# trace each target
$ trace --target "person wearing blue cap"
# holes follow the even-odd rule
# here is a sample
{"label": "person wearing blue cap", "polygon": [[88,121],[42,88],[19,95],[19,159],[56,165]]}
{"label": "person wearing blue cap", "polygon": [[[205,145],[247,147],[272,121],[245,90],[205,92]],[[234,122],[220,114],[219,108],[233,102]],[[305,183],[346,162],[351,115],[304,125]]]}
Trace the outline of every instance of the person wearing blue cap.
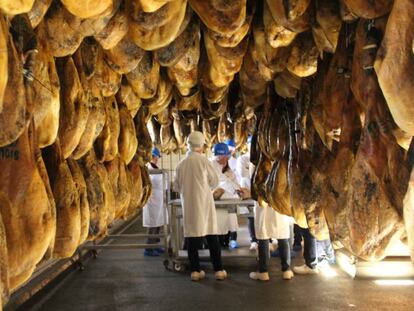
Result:
{"label": "person wearing blue cap", "polygon": [[[157,174],[155,175],[150,175],[152,186],[152,195],[148,202],[143,209],[143,226],[148,228],[147,232],[150,235],[156,235],[160,233],[161,229],[168,221],[166,207],[164,203],[164,193],[165,187],[163,184],[163,179],[161,174]],[[161,154],[158,148],[154,147],[152,150],[152,157],[151,161],[148,165],[148,169],[158,169],[158,162],[161,157]],[[144,256],[158,256],[165,251],[161,248],[148,248],[144,250]],[[147,244],[155,244],[159,242],[159,238],[148,237]]]}
{"label": "person wearing blue cap", "polygon": [[[213,148],[213,152],[214,156],[211,160],[212,163],[220,177],[220,181],[219,186],[215,189],[215,193],[221,192],[220,199],[226,199],[239,198],[238,193],[241,188],[234,173],[229,166],[228,160],[231,154],[228,145],[224,143],[218,143]],[[221,244],[223,247],[238,248],[237,237],[238,222],[237,221],[237,206],[229,206],[228,210],[222,209],[217,209],[218,223]]]}

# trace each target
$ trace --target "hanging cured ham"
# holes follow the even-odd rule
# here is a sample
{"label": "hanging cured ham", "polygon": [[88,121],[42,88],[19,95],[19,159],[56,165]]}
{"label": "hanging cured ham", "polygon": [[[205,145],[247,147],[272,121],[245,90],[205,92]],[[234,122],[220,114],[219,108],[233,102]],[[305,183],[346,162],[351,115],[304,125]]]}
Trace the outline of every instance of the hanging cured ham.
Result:
{"label": "hanging cured ham", "polygon": [[87,191],[87,198],[90,209],[90,226],[88,238],[93,240],[94,239],[99,238],[105,235],[107,230],[107,227],[115,217],[115,200],[112,188],[108,179],[108,174],[103,164],[99,163],[92,148],[79,162],[86,183]]}
{"label": "hanging cured ham", "polygon": [[89,233],[90,215],[90,209],[88,200],[87,195],[87,189],[86,182],[83,176],[82,171],[79,165],[76,161],[72,159],[68,159],[67,163],[71,172],[74,184],[79,197],[80,219],[80,235],[78,243],[79,245],[83,243],[87,238]]}
{"label": "hanging cured ham", "polygon": [[35,0],[33,5],[29,12],[27,13],[31,23],[32,27],[35,28],[39,25],[50,6],[52,2],[52,0]]}
{"label": "hanging cured ham", "polygon": [[380,0],[369,2],[362,0],[344,0],[344,2],[347,7],[351,12],[360,17],[367,19],[372,19],[380,17],[387,14],[390,11],[394,1],[392,0]]}
{"label": "hanging cured ham", "polygon": [[26,95],[23,76],[21,68],[22,65],[20,56],[17,51],[13,42],[11,35],[8,35],[7,45],[8,77],[7,82],[0,113],[0,146],[5,146],[16,140],[24,130],[26,126]]}
{"label": "hanging cured ham", "polygon": [[396,0],[387,23],[383,41],[376,57],[375,68],[380,86],[394,120],[400,128],[411,135],[414,135],[414,128],[413,117],[414,111],[412,105],[412,97],[414,89],[412,83],[411,84],[414,65],[414,58],[413,45],[414,35],[412,30],[414,26],[414,5],[413,1],[401,0]]}
{"label": "hanging cured ham", "polygon": [[128,81],[137,95],[141,98],[146,99],[152,98],[156,93],[159,80],[159,72],[160,68],[159,64],[155,59],[151,53],[146,52],[136,68],[132,71],[126,75]]}
{"label": "hanging cured ham", "polygon": [[81,215],[79,194],[67,162],[63,157],[58,140],[55,144],[43,150],[42,155],[45,162],[54,199],[56,206],[56,230],[55,243],[53,253],[53,258],[63,258],[72,256],[79,244],[81,233]]}
{"label": "hanging cured ham", "polygon": [[95,142],[95,149],[96,155],[100,162],[111,161],[115,158],[118,153],[118,140],[120,132],[120,117],[117,103],[114,97],[107,97],[104,102],[105,116],[106,114],[105,124],[100,134],[97,138]]}
{"label": "hanging cured ham", "polygon": [[[56,211],[53,204],[49,200],[47,192],[42,178],[36,164],[40,159],[40,153],[36,145],[33,128],[26,127],[19,139],[10,145],[0,148],[0,164],[1,168],[0,175],[0,196],[6,204],[2,204],[1,213],[6,234],[9,277],[9,284],[11,291],[25,282],[32,274],[37,264],[42,258],[50,246],[54,242],[56,229]],[[23,231],[18,228],[27,228]]]}
{"label": "hanging cured ham", "polygon": [[120,131],[118,143],[119,147],[119,154],[122,160],[127,164],[131,161],[135,154],[138,146],[138,141],[135,126],[131,115],[125,105],[121,105],[119,109],[120,127]]}
{"label": "hanging cured ham", "polygon": [[244,23],[246,16],[246,0],[237,0],[230,3],[220,3],[219,1],[209,0],[205,1],[201,0],[189,0],[190,4],[203,22],[210,29],[220,34],[230,35],[236,32]]}
{"label": "hanging cured ham", "polygon": [[74,0],[62,0],[63,5],[74,15],[84,19],[87,18],[96,17],[102,14],[106,11],[112,9],[113,0],[86,0],[81,2]]}
{"label": "hanging cured ham", "polygon": [[60,96],[61,100],[59,128],[59,132],[58,135],[60,140],[63,158],[68,158],[76,148],[86,127],[89,114],[89,110],[87,104],[83,88],[81,84],[77,70],[71,57],[63,59],[57,64],[60,80],[61,88],[61,92]]}
{"label": "hanging cured ham", "polygon": [[36,0],[2,0],[0,3],[0,8],[7,14],[15,15],[25,13],[31,10],[32,7],[35,1]]}
{"label": "hanging cured ham", "polygon": [[286,1],[282,0],[266,0],[270,11],[276,23],[292,31],[299,33],[308,30],[310,26],[310,20],[311,12],[313,7],[310,0],[290,0]]}
{"label": "hanging cured ham", "polygon": [[105,55],[105,59],[107,63],[111,69],[119,74],[126,74],[130,72],[136,68],[144,55],[145,51],[136,45],[131,39],[129,34],[126,34],[120,41],[116,46],[108,50],[104,51]]}
{"label": "hanging cured ham", "polygon": [[362,132],[360,144],[355,159],[355,163],[352,169],[346,203],[350,250],[358,256],[369,260],[380,259],[384,257],[386,248],[392,240],[400,238],[404,229],[402,218],[402,204],[408,181],[409,173],[404,157],[404,151],[400,148],[391,132],[392,122],[383,96],[373,69],[373,64],[375,60],[375,51],[384,32],[384,23],[379,19],[373,24],[361,19],[358,26],[356,41],[362,41],[358,46],[363,48],[355,50],[355,56],[364,66],[353,67],[353,76],[365,75],[365,79],[353,84],[353,92],[365,111],[365,125]]}
{"label": "hanging cured ham", "polygon": [[144,196],[143,187],[144,189],[141,171],[143,168],[139,165],[139,161],[135,158],[129,163],[127,173],[128,178],[131,189],[131,193],[130,202],[128,207],[124,213],[123,217],[128,218],[134,215],[138,210],[141,205],[142,200]]}
{"label": "hanging cured ham", "polygon": [[146,50],[154,50],[166,46],[176,39],[184,28],[190,17],[190,13],[186,14],[187,8],[187,1],[183,0],[177,0],[169,2],[159,9],[151,13],[147,13],[143,11],[139,1],[131,1],[131,6],[129,10],[130,14],[130,32],[135,43],[140,47]]}
{"label": "hanging cured ham", "polygon": [[118,219],[124,216],[129,206],[131,198],[131,191],[137,191],[134,189],[130,189],[130,185],[128,179],[125,162],[117,156],[115,159],[111,161],[106,163],[105,166],[108,172],[108,176],[113,192],[115,199],[115,219]]}

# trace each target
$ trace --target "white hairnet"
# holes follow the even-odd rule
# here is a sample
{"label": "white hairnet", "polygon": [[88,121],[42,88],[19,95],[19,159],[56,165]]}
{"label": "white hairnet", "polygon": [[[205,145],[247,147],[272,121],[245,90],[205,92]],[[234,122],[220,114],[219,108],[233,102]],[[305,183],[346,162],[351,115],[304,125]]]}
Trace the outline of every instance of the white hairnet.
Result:
{"label": "white hairnet", "polygon": [[191,132],[187,139],[187,145],[191,148],[199,148],[204,146],[205,140],[203,133],[202,133],[198,131]]}

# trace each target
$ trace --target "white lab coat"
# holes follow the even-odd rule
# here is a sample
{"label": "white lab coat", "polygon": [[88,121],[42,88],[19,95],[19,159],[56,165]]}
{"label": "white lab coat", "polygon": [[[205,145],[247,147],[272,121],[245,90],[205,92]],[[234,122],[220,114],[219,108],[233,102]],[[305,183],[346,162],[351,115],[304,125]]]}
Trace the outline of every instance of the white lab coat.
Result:
{"label": "white lab coat", "polygon": [[[279,213],[275,211],[272,207],[268,206],[265,202],[261,202],[261,206],[259,206],[258,202],[255,202],[254,211],[254,218],[256,238],[262,240],[266,240],[271,238],[276,239],[286,239],[290,238],[290,226],[293,222],[293,218]],[[249,161],[248,165],[249,177],[253,174],[255,166]]]}
{"label": "white lab coat", "polygon": [[257,202],[254,207],[255,223],[255,228],[256,238],[262,240],[266,240],[271,238],[278,239],[286,239],[290,238],[290,225],[292,221],[292,218],[288,216],[279,213],[269,206],[263,202],[263,206],[259,206]]}
{"label": "white lab coat", "polygon": [[183,209],[183,215],[184,237],[202,237],[208,235],[218,235],[216,210],[212,193],[212,189],[216,188],[219,182],[219,177],[209,160],[202,154],[194,152],[189,152],[185,158],[177,165],[174,183],[174,190],[180,193],[181,201]]}
{"label": "white lab coat", "polygon": [[232,157],[234,156],[230,156],[229,161],[228,159],[228,164],[231,170],[234,174],[237,181],[240,182],[240,177],[237,170],[237,166],[238,158]]}
{"label": "white lab coat", "polygon": [[240,181],[242,178],[246,178],[250,179],[251,178],[250,171],[250,152],[248,152],[244,154],[237,158],[236,169],[237,173],[240,178]]}
{"label": "white lab coat", "polygon": [[[229,199],[238,199],[239,197],[236,190],[240,188],[236,177],[234,173],[231,169],[222,174],[222,168],[220,164],[212,157],[210,160],[215,168],[220,180],[219,184],[217,188],[221,188],[225,191],[221,198],[222,200]],[[234,232],[238,230],[238,225],[237,214],[233,213],[228,213],[228,208],[216,208],[218,228],[219,235],[223,235],[229,233],[227,231]]]}
{"label": "white lab coat", "polygon": [[[157,227],[162,226],[168,223],[168,215],[166,207],[164,203],[164,191],[167,187],[163,183],[163,179],[162,175],[159,174],[155,175],[150,175],[152,186],[152,194],[148,202],[143,209],[143,227]],[[152,168],[151,163],[147,166],[151,170]]]}
{"label": "white lab coat", "polygon": [[210,160],[217,173],[219,177],[219,184],[217,188],[221,188],[227,192],[222,197],[228,199],[233,198],[238,198],[236,191],[236,190],[240,188],[236,176],[232,170],[228,170],[224,173],[222,173],[222,166],[213,158],[210,159]]}

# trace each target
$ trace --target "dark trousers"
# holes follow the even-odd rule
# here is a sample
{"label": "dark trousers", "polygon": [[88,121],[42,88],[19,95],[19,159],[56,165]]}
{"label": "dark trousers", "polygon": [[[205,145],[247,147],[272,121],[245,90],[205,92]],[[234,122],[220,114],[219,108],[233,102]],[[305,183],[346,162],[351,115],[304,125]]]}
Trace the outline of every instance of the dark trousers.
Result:
{"label": "dark trousers", "polygon": [[327,240],[318,240],[316,241],[317,251],[317,256],[318,262],[322,262],[322,261],[326,260],[332,264],[335,260],[335,256],[330,239],[325,239]]}
{"label": "dark trousers", "polygon": [[219,243],[221,246],[221,247],[225,248],[229,247],[229,234],[224,234],[226,235],[218,235]]}
{"label": "dark trousers", "polygon": [[[159,234],[161,231],[161,227],[150,227],[147,229],[147,233],[150,234]],[[147,239],[147,244],[155,244],[159,242],[160,242],[160,240],[159,238],[149,237]]]}
{"label": "dark trousers", "polygon": [[304,256],[305,262],[307,266],[313,269],[317,265],[316,246],[316,241],[315,237],[311,234],[309,229],[300,228],[300,231],[302,236],[304,240]]}
{"label": "dark trousers", "polygon": [[255,232],[254,217],[248,217],[248,228],[250,236],[251,242],[257,242],[257,240]]}
{"label": "dark trousers", "polygon": [[[259,267],[259,273],[268,272],[269,258],[270,258],[269,251],[269,240],[260,240],[259,238],[258,243]],[[286,271],[290,269],[291,259],[290,250],[289,239],[278,239],[278,244],[279,252],[281,260],[282,271]]]}
{"label": "dark trousers", "polygon": [[229,240],[233,240],[236,241],[237,239],[237,233],[236,231],[232,232],[229,231]]}
{"label": "dark trousers", "polygon": [[293,241],[294,246],[301,246],[302,238],[301,232],[301,228],[296,224],[294,224],[294,243]]}
{"label": "dark trousers", "polygon": [[[213,265],[214,271],[218,271],[223,270],[222,266],[221,255],[221,250],[219,241],[217,235],[208,235],[205,237],[207,241],[210,254],[210,259]],[[196,271],[200,272],[200,267],[198,250],[202,242],[203,238],[201,237],[187,237],[188,247],[188,256],[190,263],[190,267],[192,272]]]}

